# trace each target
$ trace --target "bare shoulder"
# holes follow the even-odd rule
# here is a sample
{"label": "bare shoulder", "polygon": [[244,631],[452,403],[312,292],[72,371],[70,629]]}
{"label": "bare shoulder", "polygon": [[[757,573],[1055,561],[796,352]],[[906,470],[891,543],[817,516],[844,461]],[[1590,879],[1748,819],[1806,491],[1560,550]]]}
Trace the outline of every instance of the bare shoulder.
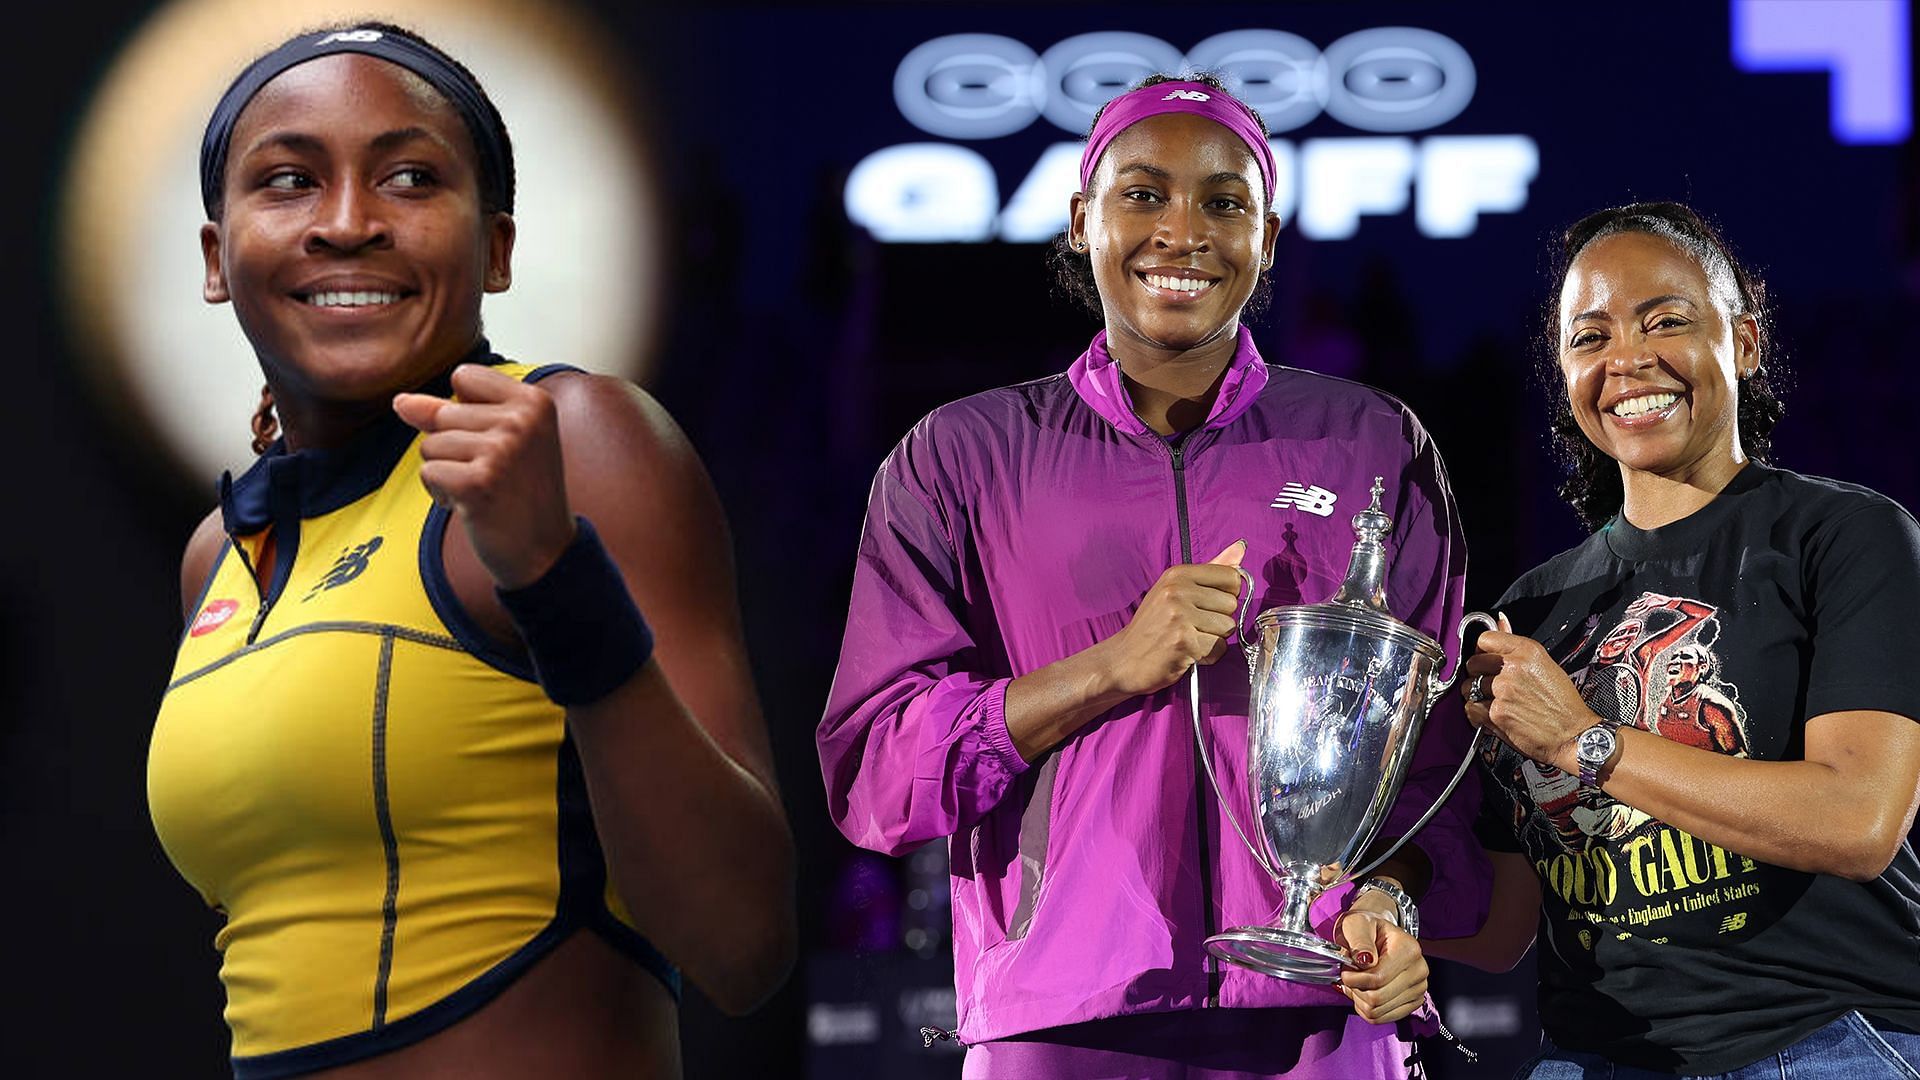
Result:
{"label": "bare shoulder", "polygon": [[216,507],[203,518],[190,537],[183,556],[181,575],[181,600],[183,620],[193,618],[193,609],[213,569],[226,539],[220,509]]}
{"label": "bare shoulder", "polygon": [[539,383],[554,399],[566,461],[570,500],[577,511],[588,514],[633,512],[674,513],[718,512],[706,471],[688,438],[665,408],[650,394],[624,379],[582,372],[562,372]]}
{"label": "bare shoulder", "polygon": [[622,378],[580,371],[563,371],[548,377],[537,384],[554,398],[563,430],[585,426],[610,428],[616,433],[685,445],[685,437],[665,408],[647,391]]}

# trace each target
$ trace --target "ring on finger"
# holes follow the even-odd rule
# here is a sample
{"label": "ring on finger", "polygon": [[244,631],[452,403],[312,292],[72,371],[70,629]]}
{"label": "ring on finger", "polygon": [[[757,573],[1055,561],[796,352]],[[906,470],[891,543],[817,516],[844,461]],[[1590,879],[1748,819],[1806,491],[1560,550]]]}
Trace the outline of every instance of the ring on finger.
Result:
{"label": "ring on finger", "polygon": [[1491,695],[1487,689],[1487,675],[1481,674],[1474,677],[1468,686],[1467,700],[1471,702],[1480,703],[1491,700]]}

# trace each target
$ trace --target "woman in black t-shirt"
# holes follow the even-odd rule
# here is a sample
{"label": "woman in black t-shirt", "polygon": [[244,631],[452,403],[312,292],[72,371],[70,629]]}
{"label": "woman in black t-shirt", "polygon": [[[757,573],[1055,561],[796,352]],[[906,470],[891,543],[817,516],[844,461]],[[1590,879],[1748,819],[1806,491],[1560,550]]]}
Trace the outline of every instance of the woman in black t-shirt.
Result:
{"label": "woman in black t-shirt", "polygon": [[1920,526],[1896,504],[1864,488],[1773,469],[1764,463],[1779,404],[1767,386],[1767,329],[1762,289],[1710,227],[1684,205],[1656,202],[1600,211],[1569,229],[1547,334],[1566,396],[1556,395],[1554,437],[1575,468],[1562,491],[1595,534],[1521,578],[1499,602],[1510,632],[1483,634],[1465,680],[1469,719],[1500,737],[1484,758],[1489,780],[1481,832],[1496,867],[1496,903],[1480,936],[1433,944],[1428,953],[1504,970],[1525,953],[1538,909],[1543,1053],[1524,1075],[1558,1079],[1611,1063],[1614,1076],[1711,1073],[1777,1077],[1785,1060],[1853,1076],[1920,1075],[1920,866],[1907,839],[1920,782],[1920,632]]}

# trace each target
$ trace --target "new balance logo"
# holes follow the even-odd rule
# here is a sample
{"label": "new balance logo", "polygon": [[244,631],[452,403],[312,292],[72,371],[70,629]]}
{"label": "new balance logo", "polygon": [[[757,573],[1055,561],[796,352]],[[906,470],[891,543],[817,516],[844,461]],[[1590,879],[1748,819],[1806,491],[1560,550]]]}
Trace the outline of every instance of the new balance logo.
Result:
{"label": "new balance logo", "polygon": [[361,30],[339,31],[331,33],[317,42],[313,47],[317,48],[336,43],[370,43],[382,39],[384,35],[381,31],[366,29]]}
{"label": "new balance logo", "polygon": [[1334,492],[1317,486],[1305,486],[1296,482],[1288,482],[1269,506],[1276,509],[1294,508],[1323,517],[1331,516],[1337,497]]}
{"label": "new balance logo", "polygon": [[1181,100],[1203,102],[1210,100],[1210,94],[1198,91],[1177,89],[1172,91],[1161,100]]}
{"label": "new balance logo", "polygon": [[371,556],[380,549],[383,543],[382,536],[375,536],[366,542],[343,550],[335,562],[304,598],[303,602],[310,600],[321,591],[328,590],[344,585],[356,579],[367,570]]}

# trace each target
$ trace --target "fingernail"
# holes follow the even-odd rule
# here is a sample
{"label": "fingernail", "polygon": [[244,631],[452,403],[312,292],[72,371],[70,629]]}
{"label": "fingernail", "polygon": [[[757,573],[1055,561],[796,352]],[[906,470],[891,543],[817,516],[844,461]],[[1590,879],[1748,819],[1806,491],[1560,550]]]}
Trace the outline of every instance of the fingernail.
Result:
{"label": "fingernail", "polygon": [[1357,962],[1363,966],[1371,966],[1374,962],[1374,955],[1368,952],[1363,951],[1356,953],[1355,958]]}

